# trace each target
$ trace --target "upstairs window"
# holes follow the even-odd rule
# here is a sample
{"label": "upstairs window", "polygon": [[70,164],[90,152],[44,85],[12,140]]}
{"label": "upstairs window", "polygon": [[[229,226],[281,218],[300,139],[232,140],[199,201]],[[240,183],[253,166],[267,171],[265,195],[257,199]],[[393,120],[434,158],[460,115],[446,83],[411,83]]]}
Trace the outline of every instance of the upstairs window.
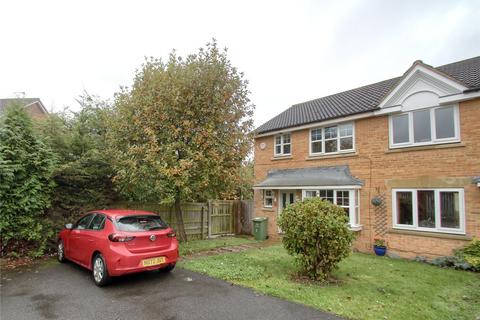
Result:
{"label": "upstairs window", "polygon": [[275,156],[291,155],[291,137],[290,133],[286,133],[284,134],[276,135],[275,138],[275,148],[274,152]]}
{"label": "upstairs window", "polygon": [[396,115],[390,116],[390,147],[400,147],[422,145],[435,144],[459,141],[459,126],[458,107],[454,106],[448,106],[446,107],[441,107],[426,109],[412,111]]}
{"label": "upstairs window", "polygon": [[310,152],[312,155],[327,154],[354,151],[354,135],[353,122],[344,124],[312,129],[310,132]]}

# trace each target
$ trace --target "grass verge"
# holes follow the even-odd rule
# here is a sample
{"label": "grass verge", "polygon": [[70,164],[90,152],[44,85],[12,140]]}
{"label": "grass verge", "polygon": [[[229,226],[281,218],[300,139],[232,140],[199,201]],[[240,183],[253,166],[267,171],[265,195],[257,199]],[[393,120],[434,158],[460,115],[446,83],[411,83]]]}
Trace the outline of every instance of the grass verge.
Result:
{"label": "grass verge", "polygon": [[252,288],[257,291],[307,305],[353,319],[480,319],[480,275],[467,272],[440,268],[416,262],[356,253],[340,263],[340,268],[333,275],[339,280],[338,284],[323,285],[308,283],[299,283],[292,280],[292,275],[295,271],[294,259],[279,245],[258,249],[254,249],[239,253],[230,253],[182,261],[180,265],[185,268],[210,275],[233,283]]}

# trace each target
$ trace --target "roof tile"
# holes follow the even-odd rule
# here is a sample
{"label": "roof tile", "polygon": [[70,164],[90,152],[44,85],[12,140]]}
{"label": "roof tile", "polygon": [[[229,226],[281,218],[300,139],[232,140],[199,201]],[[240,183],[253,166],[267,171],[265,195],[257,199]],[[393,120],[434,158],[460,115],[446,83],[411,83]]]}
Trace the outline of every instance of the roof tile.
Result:
{"label": "roof tile", "polygon": [[[294,105],[260,126],[255,131],[257,134],[266,133],[271,131],[284,129],[306,124],[328,120],[366,112],[377,109],[379,104],[382,100],[399,81],[402,77],[394,78],[331,95]],[[480,56],[473,58],[448,64],[434,68],[439,71],[453,78],[467,87],[472,88],[480,87]]]}

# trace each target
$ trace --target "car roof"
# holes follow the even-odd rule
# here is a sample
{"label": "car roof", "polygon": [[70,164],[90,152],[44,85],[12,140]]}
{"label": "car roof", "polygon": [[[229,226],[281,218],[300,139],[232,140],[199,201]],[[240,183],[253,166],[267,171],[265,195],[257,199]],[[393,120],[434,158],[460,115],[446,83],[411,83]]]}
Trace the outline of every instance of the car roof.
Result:
{"label": "car roof", "polygon": [[148,211],[131,209],[106,209],[102,210],[94,210],[90,212],[95,213],[102,213],[112,218],[121,217],[133,215],[158,215],[156,214]]}

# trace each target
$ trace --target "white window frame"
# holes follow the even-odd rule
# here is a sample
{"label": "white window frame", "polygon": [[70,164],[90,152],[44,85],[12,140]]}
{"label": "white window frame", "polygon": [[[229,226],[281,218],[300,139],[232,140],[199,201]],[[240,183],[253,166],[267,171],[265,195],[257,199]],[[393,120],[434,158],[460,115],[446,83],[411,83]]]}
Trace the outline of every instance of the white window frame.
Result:
{"label": "white window frame", "polygon": [[[270,189],[266,189],[264,190],[263,191],[263,204],[264,208],[271,208],[273,207],[274,199],[274,191]],[[271,199],[272,200],[272,204],[271,205],[267,205],[266,202],[267,199]],[[270,191],[271,193],[271,195],[269,196],[266,195],[267,191]]]}
{"label": "white window frame", "polygon": [[[292,136],[290,132],[287,132],[275,135],[274,136],[274,144],[273,142],[274,148],[274,156],[288,156],[292,154]],[[289,153],[285,153],[284,150],[284,146],[286,145],[290,145],[290,151]],[[284,142],[285,138],[285,135],[289,135],[290,141],[291,142],[286,143]],[[277,146],[280,146],[281,148],[281,152],[279,153],[277,153]],[[279,137],[282,139],[281,140],[280,144],[277,144],[277,137]]]}
{"label": "white window frame", "polygon": [[[330,155],[355,152],[355,122],[343,122],[345,123],[340,123],[311,128],[309,131],[309,155],[311,156],[326,155]],[[325,152],[325,128],[329,127],[337,127],[337,138],[336,136],[337,144],[337,151],[333,152]],[[340,138],[347,138],[352,136],[352,149],[340,150]],[[340,127],[344,125],[352,125],[352,135],[348,136],[340,137]],[[317,140],[312,142],[312,131],[321,129],[321,140]],[[312,146],[313,142],[317,142],[321,141],[322,147],[322,152],[313,152]],[[334,138],[327,140],[333,140]]]}
{"label": "white window frame", "polygon": [[[459,111],[458,104],[455,105],[441,106],[430,108],[418,109],[412,110],[407,112],[394,114],[389,116],[389,142],[390,148],[399,148],[415,146],[433,145],[438,144],[458,142],[460,141],[460,126]],[[435,113],[436,109],[446,108],[448,107],[453,107],[454,112],[454,116],[455,136],[450,138],[436,139]],[[428,109],[430,112],[430,117],[431,141],[423,142],[414,142],[413,112],[418,111],[425,110]],[[393,128],[393,117],[408,114],[408,127],[409,141],[400,143],[394,143]]]}
{"label": "white window frame", "polygon": [[340,207],[349,209],[349,224],[352,229],[360,229],[361,225],[360,224],[360,189],[351,189],[339,187],[337,188],[330,188],[308,189],[302,189],[302,200],[306,199],[307,192],[315,192],[315,197],[320,197],[320,190],[329,190],[333,191],[333,203],[337,205],[337,191],[347,191],[349,196],[349,206],[343,206],[339,205]]}
{"label": "white window frame", "polygon": [[[464,189],[460,188],[414,188],[410,189],[392,189],[392,223],[394,229],[400,229],[420,231],[444,233],[465,234],[465,214],[464,193]],[[440,204],[440,192],[459,192],[459,222],[460,228],[449,228],[441,227]],[[418,210],[417,191],[434,191],[435,207],[435,228],[418,227]],[[413,225],[397,224],[397,200],[396,193],[399,192],[412,192],[412,205]]]}

